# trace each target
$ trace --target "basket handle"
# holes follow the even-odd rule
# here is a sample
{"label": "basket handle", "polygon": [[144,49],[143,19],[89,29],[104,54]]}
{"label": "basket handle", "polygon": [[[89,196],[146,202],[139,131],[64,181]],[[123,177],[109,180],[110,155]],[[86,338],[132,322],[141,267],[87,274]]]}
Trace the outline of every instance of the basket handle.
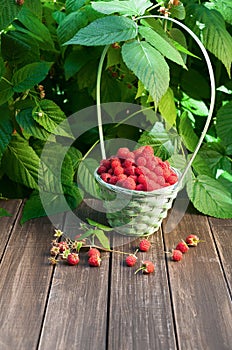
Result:
{"label": "basket handle", "polygon": [[[211,93],[210,104],[208,116],[204,127],[201,135],[194,151],[187,165],[180,178],[178,187],[181,187],[182,182],[184,178],[189,170],[201,146],[208,129],[213,113],[215,103],[216,91],[214,73],[210,59],[208,54],[204,46],[200,40],[193,31],[188,28],[187,26],[175,19],[168,17],[164,17],[160,15],[145,15],[136,19],[154,18],[158,18],[168,20],[178,25],[188,32],[198,45],[206,61],[207,66],[210,79]],[[98,69],[96,91],[97,113],[99,133],[100,142],[102,157],[104,160],[106,157],[102,125],[101,107],[100,92],[100,87],[101,79],[103,64],[107,51],[110,45],[106,45],[104,49],[101,56],[99,63]]]}

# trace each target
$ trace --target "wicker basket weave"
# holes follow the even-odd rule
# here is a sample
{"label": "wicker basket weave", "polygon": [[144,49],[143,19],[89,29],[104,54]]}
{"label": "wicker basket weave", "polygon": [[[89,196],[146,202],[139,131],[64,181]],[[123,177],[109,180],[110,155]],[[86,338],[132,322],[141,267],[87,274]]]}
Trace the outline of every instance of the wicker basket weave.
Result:
{"label": "wicker basket weave", "polygon": [[[130,190],[117,186],[109,184],[103,181],[95,170],[94,176],[100,186],[101,192],[101,196],[104,201],[104,205],[106,212],[107,219],[111,227],[115,228],[117,232],[127,235],[139,236],[144,235],[149,235],[158,230],[161,225],[162,221],[167,215],[169,209],[171,208],[173,201],[176,197],[178,192],[176,184],[156,190],[147,192],[141,191]],[[177,169],[172,169],[180,178],[180,173]]]}

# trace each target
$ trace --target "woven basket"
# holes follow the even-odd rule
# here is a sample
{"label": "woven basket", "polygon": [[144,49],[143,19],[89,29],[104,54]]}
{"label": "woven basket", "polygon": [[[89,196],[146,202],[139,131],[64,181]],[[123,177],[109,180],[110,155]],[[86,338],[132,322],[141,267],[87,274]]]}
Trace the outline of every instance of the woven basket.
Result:
{"label": "woven basket", "polygon": [[[195,40],[204,56],[207,66],[210,79],[211,93],[211,97],[209,111],[204,128],[194,151],[188,162],[186,167],[181,174],[177,169],[173,169],[178,176],[178,182],[174,185],[150,192],[134,191],[125,189],[114,185],[108,184],[101,179],[96,170],[94,174],[96,180],[100,186],[102,199],[103,199],[107,217],[109,224],[118,232],[122,234],[136,236],[149,235],[158,230],[161,225],[162,221],[167,215],[169,209],[171,208],[172,204],[178,193],[183,187],[183,181],[188,173],[207,132],[213,113],[215,102],[215,81],[214,74],[210,59],[204,46],[196,35],[186,26],[182,23],[170,17],[165,17],[165,20],[173,22],[181,27]],[[104,145],[104,141],[102,123],[100,95],[100,87],[103,64],[109,45],[104,48],[99,64],[98,70],[96,91],[97,109],[98,126],[100,141],[102,155],[102,159],[106,158]],[[164,19],[164,17],[159,15],[145,15],[140,18],[157,18]]]}
{"label": "woven basket", "polygon": [[[130,190],[104,182],[98,174],[97,175],[97,169],[94,174],[95,178],[100,186],[101,192],[101,196],[104,201],[104,205],[108,222],[112,228],[116,228],[117,232],[127,235],[139,236],[144,235],[149,235],[158,230],[163,220],[167,215],[169,209],[171,208],[173,201],[176,197],[178,192],[176,184],[157,190],[147,192],[141,191]],[[180,177],[181,173],[177,170],[172,168],[173,171]]]}

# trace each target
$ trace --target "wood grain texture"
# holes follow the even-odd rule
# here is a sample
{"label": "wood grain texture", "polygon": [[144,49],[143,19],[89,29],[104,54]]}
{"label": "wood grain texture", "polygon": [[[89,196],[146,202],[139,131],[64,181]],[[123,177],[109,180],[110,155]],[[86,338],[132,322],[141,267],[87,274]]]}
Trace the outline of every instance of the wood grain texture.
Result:
{"label": "wood grain texture", "polygon": [[[89,267],[87,261],[87,251],[80,251],[80,263],[76,266],[69,266],[65,264],[61,264],[56,267],[49,297],[48,305],[39,348],[40,350],[61,349],[69,349],[102,350],[106,348],[107,320],[108,286],[109,253],[101,253],[102,263],[101,268],[93,267]],[[75,232],[77,229],[75,222],[68,216],[64,226],[64,232]],[[85,207],[85,214],[89,217],[89,208]],[[98,213],[92,218],[98,221]]]}
{"label": "wood grain texture", "polygon": [[8,240],[12,231],[15,220],[19,212],[20,205],[22,204],[22,200],[0,200],[0,208],[3,208],[9,212],[12,216],[6,217],[0,217],[0,238],[1,242],[0,249],[0,260],[3,253]]}
{"label": "wood grain texture", "polygon": [[36,349],[39,337],[51,279],[53,267],[48,265],[48,255],[52,234],[51,224],[47,218],[43,218],[30,221],[22,226],[16,221],[2,261],[0,267],[0,311],[0,346],[1,350],[27,350]]}
{"label": "wood grain texture", "polygon": [[[151,236],[152,247],[149,252],[139,252],[136,266],[131,268],[126,266],[124,262],[125,257],[118,254],[113,254],[110,296],[110,311],[108,337],[108,349],[115,350],[139,350],[143,349],[150,350],[171,349],[176,349],[176,345],[173,322],[172,312],[163,251],[161,232],[160,231]],[[143,260],[152,260],[155,264],[155,274],[145,275],[141,272],[134,274],[135,270],[140,266]],[[125,252],[134,252],[138,245],[139,240],[132,240],[129,244],[127,236],[124,238],[125,246],[120,248]]]}
{"label": "wood grain texture", "polygon": [[222,264],[222,267],[225,273],[227,281],[228,281],[228,287],[230,290],[231,295],[232,293],[232,257],[231,259],[232,253],[231,255],[232,247],[232,219],[230,220],[226,220],[213,218],[209,218],[209,221],[213,235],[215,239],[217,248],[219,253]]}
{"label": "wood grain texture", "polygon": [[179,349],[227,350],[231,349],[232,339],[232,313],[231,302],[227,287],[210,229],[208,222],[207,217],[197,214],[194,210],[187,213],[176,228],[170,233],[165,235],[166,250],[171,250],[181,239],[185,239],[188,234],[195,233],[205,242],[200,243],[197,247],[192,247],[185,255],[181,262],[174,262],[168,259],[168,270],[170,281],[177,332]]}

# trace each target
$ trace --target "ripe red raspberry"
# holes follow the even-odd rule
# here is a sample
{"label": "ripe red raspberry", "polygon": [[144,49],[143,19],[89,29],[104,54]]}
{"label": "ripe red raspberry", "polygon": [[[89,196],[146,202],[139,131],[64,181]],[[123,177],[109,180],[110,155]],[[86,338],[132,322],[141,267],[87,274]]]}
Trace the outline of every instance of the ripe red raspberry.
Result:
{"label": "ripe red raspberry", "polygon": [[146,191],[146,187],[142,184],[138,184],[137,186],[136,184],[136,190],[139,191]]}
{"label": "ripe red raspberry", "polygon": [[130,159],[131,160],[127,159],[125,161],[124,159],[123,166],[125,168],[127,168],[132,166],[133,165],[133,161]]}
{"label": "ripe red raspberry", "polygon": [[146,158],[142,156],[141,156],[137,158],[136,161],[136,165],[139,166],[145,166],[146,164]]}
{"label": "ripe red raspberry", "polygon": [[154,151],[152,147],[153,146],[147,145],[145,146],[144,146],[143,150],[143,154],[153,155],[154,153]]}
{"label": "ripe red raspberry", "polygon": [[94,267],[99,267],[101,263],[101,259],[100,257],[96,255],[93,255],[89,257],[88,262],[89,266]]}
{"label": "ripe red raspberry", "polygon": [[135,157],[135,156],[133,152],[128,152],[127,155],[127,159],[131,161],[134,161]]}
{"label": "ripe red raspberry", "polygon": [[135,167],[135,174],[138,175],[138,176],[143,174],[143,170],[139,167]]}
{"label": "ripe red raspberry", "polygon": [[113,169],[119,166],[121,166],[121,163],[119,159],[116,158],[112,160],[111,165],[111,166]]}
{"label": "ripe red raspberry", "polygon": [[127,256],[125,260],[126,265],[130,267],[132,267],[136,264],[137,260],[137,257],[133,254],[131,254]]}
{"label": "ripe red raspberry", "polygon": [[117,176],[118,180],[119,181],[123,181],[128,178],[127,177],[125,174],[124,174],[120,174]]}
{"label": "ripe red raspberry", "polygon": [[183,255],[181,251],[176,249],[175,248],[172,252],[171,260],[172,259],[174,261],[178,261],[182,260]]}
{"label": "ripe red raspberry", "polygon": [[101,175],[101,179],[105,182],[109,183],[110,179],[111,179],[111,175],[107,173],[102,173]]}
{"label": "ripe red raspberry", "polygon": [[130,152],[128,148],[126,147],[121,147],[123,148],[119,148],[117,152],[117,156],[120,158],[125,158],[123,159],[127,158],[127,154]]}
{"label": "ripe red raspberry", "polygon": [[155,265],[150,261],[146,260],[147,261],[143,261],[142,265],[135,273],[139,272],[140,270],[144,273],[142,274],[148,274],[153,273],[155,269]]}
{"label": "ripe red raspberry", "polygon": [[142,174],[140,175],[139,175],[137,179],[138,183],[144,185],[142,186],[147,187],[147,178]]}
{"label": "ripe red raspberry", "polygon": [[199,237],[194,234],[190,234],[192,235],[187,236],[186,240],[185,240],[188,246],[197,246],[200,241]]}
{"label": "ripe red raspberry", "polygon": [[150,249],[151,245],[150,241],[146,239],[144,239],[140,241],[139,246],[139,250],[145,252],[146,252]]}
{"label": "ripe red raspberry", "polygon": [[165,182],[165,180],[163,176],[157,176],[157,181],[156,179],[157,183],[161,186],[164,186]]}
{"label": "ripe red raspberry", "polygon": [[161,188],[161,185],[151,180],[149,180],[147,184],[147,191],[153,191]]}
{"label": "ripe red raspberry", "polygon": [[107,168],[105,166],[101,165],[98,169],[97,172],[99,175],[103,173],[106,173],[107,172]]}
{"label": "ripe red raspberry", "polygon": [[124,173],[128,176],[136,174],[135,173],[135,167],[133,166],[129,166],[131,167],[128,167],[124,169]]}
{"label": "ripe red raspberry", "polygon": [[178,179],[177,175],[173,173],[174,174],[172,174],[168,177],[166,181],[171,185],[175,184],[176,183]]}
{"label": "ripe red raspberry", "polygon": [[60,241],[58,245],[60,253],[62,253],[69,248],[68,243],[64,241],[61,242]]}
{"label": "ripe red raspberry", "polygon": [[163,170],[163,175],[164,179],[168,182],[167,180],[171,174],[171,170],[167,168],[166,168],[164,169]]}
{"label": "ripe red raspberry", "polygon": [[188,252],[189,248],[186,242],[182,241],[180,241],[177,245],[175,249],[178,250],[179,250],[183,253],[184,253]]}
{"label": "ripe red raspberry", "polygon": [[159,176],[163,176],[163,170],[161,166],[159,165],[157,166],[156,166],[154,170],[155,174]]}
{"label": "ripe red raspberry", "polygon": [[101,257],[100,256],[100,251],[96,248],[90,248],[88,252],[88,257],[95,256]]}
{"label": "ripe red raspberry", "polygon": [[102,161],[101,159],[100,165],[103,166],[108,170],[111,166],[111,161],[108,159],[103,159]]}
{"label": "ripe red raspberry", "polygon": [[119,175],[124,173],[124,169],[120,166],[118,166],[114,168],[114,175],[118,176]]}
{"label": "ripe red raspberry", "polygon": [[76,253],[69,253],[68,257],[67,258],[67,262],[69,265],[73,265],[73,266],[78,264],[79,262],[79,255]]}
{"label": "ripe red raspberry", "polygon": [[115,185],[116,185],[116,184],[118,181],[118,177],[116,176],[112,176],[109,182],[110,184]]}
{"label": "ripe red raspberry", "polygon": [[134,190],[136,189],[136,185],[135,181],[131,178],[128,177],[128,178],[123,181],[122,180],[121,186],[125,188],[130,190]]}

